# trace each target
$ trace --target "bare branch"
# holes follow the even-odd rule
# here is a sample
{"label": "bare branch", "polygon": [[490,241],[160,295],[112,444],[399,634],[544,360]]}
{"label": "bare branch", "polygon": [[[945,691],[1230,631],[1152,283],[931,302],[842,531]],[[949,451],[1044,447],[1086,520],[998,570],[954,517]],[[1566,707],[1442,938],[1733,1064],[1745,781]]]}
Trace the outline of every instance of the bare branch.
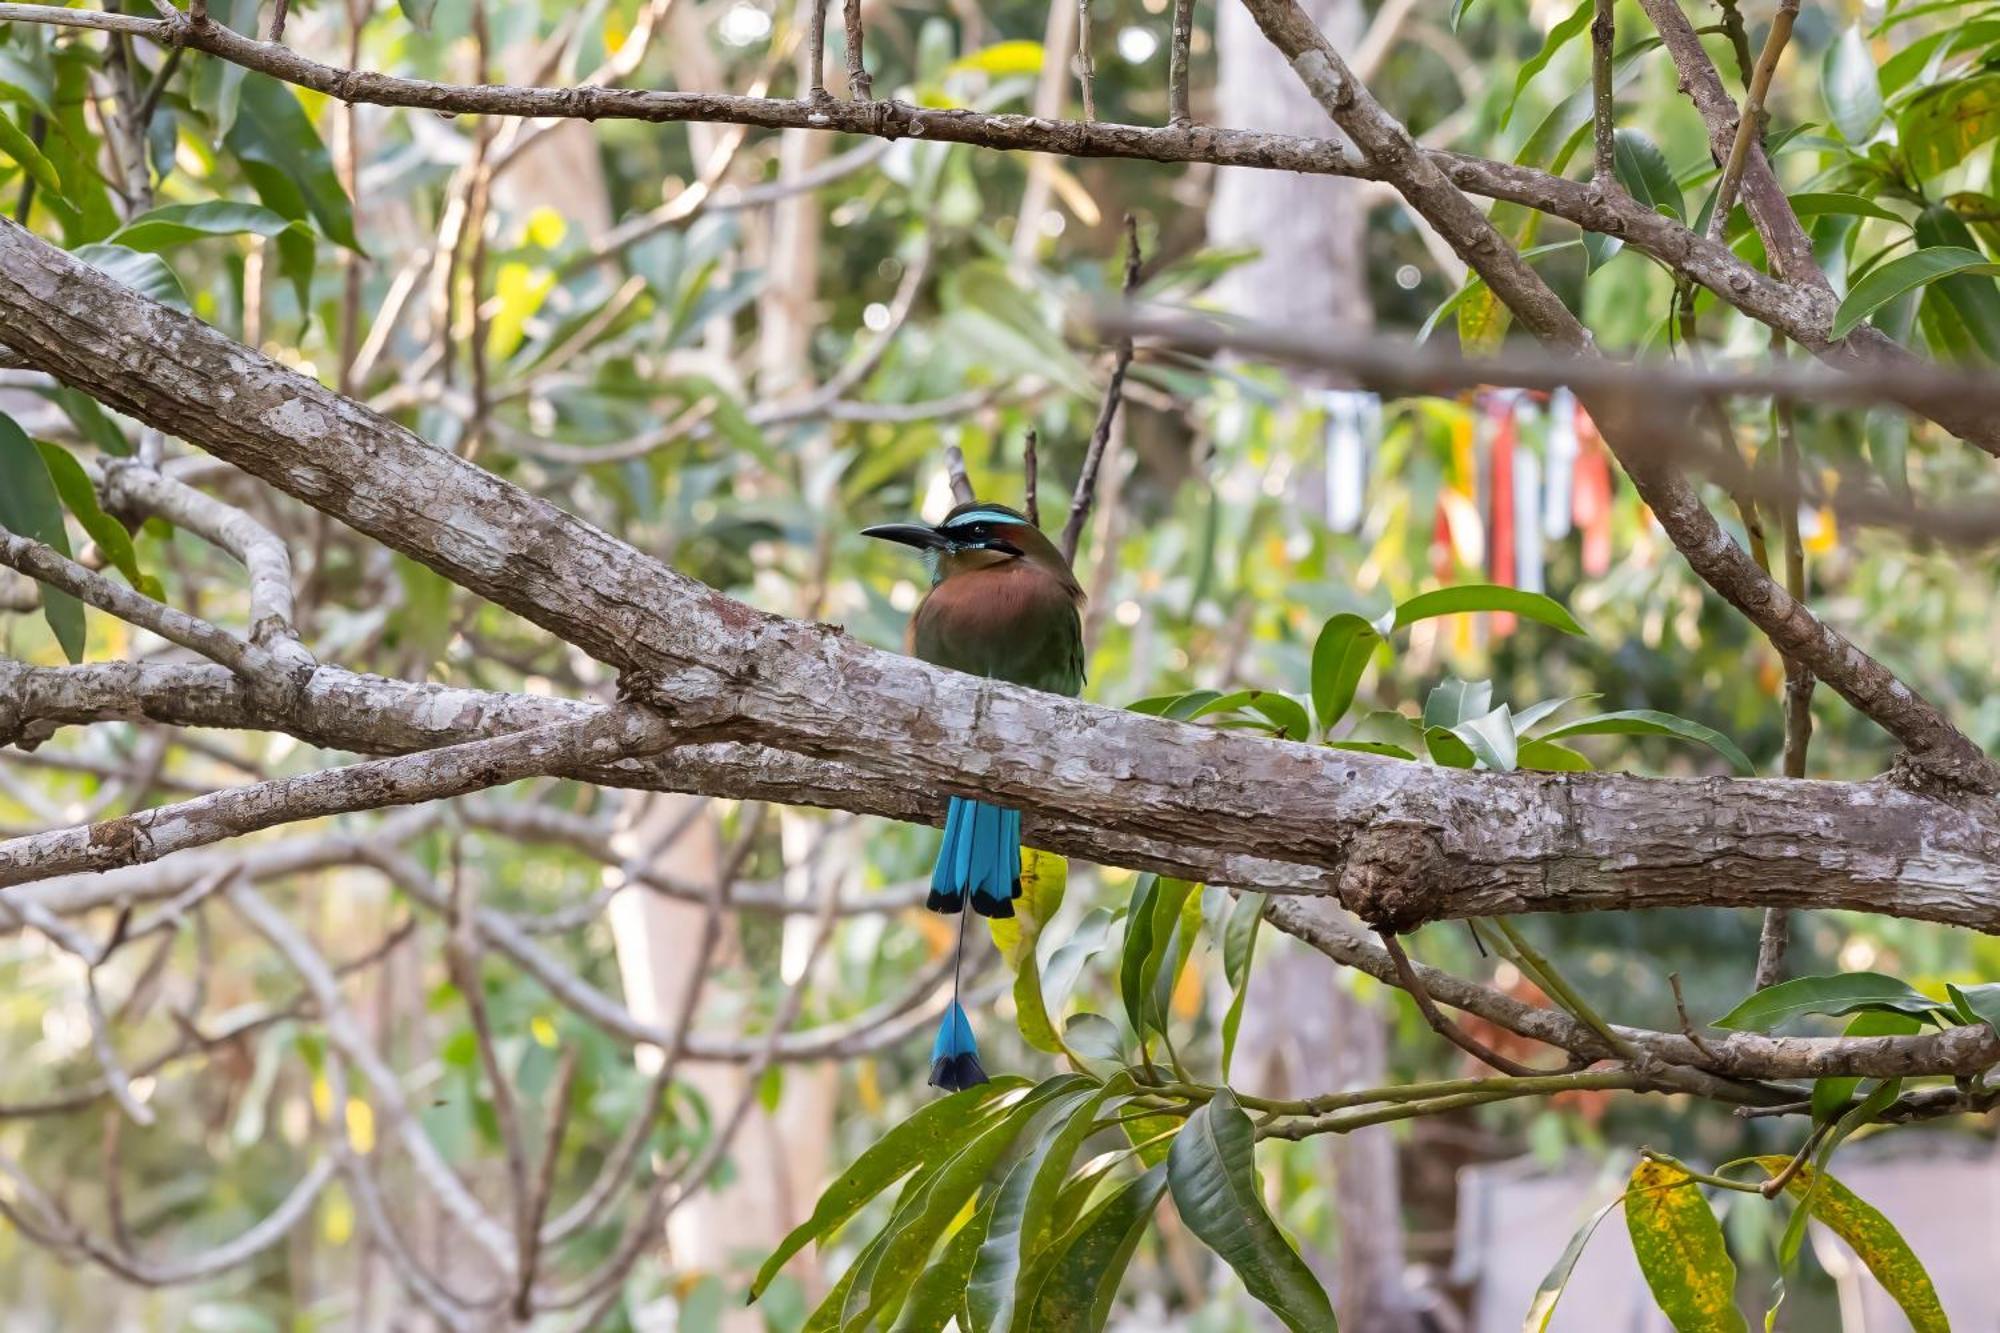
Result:
{"label": "bare branch", "polygon": [[[1073,565],[1084,525],[1096,501],[1098,479],[1122,397],[1124,384],[1134,353],[1133,338],[1126,336],[1118,340],[1111,372],[1087,449],[1060,543],[1065,561]],[[1127,213],[1124,218],[1126,255],[1122,288],[1125,299],[1129,301],[1138,283],[1142,261],[1135,219]]]}
{"label": "bare branch", "polygon": [[1708,226],[1708,239],[1719,240],[1723,235],[1748,163],[1750,147],[1762,134],[1765,102],[1777,64],[1790,38],[1799,10],[1799,0],[1780,0],[1749,85],[1717,192]]}

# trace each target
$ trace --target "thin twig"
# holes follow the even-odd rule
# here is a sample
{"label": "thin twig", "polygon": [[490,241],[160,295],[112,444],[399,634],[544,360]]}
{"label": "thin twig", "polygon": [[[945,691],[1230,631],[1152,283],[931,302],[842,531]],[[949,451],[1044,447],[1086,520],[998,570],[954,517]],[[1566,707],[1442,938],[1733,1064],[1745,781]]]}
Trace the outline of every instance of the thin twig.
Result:
{"label": "thin twig", "polygon": [[1691,1019],[1684,999],[1679,972],[1671,972],[1667,978],[1671,989],[1682,1032],[1703,1056],[1711,1060],[1716,1058],[1715,1053],[1698,1031]]}
{"label": "thin twig", "polygon": [[[1816,683],[1813,673],[1788,655],[1784,657],[1785,730],[1782,771],[1787,778],[1804,779],[1813,725],[1811,705]],[[1775,907],[1765,909],[1753,982],[1758,990],[1774,984],[1782,977],[1789,943],[1790,917],[1787,909]],[[1778,503],[1781,536],[1784,544],[1784,573],[1786,592],[1801,605],[1806,604],[1807,576],[1798,516],[1799,502],[1795,499]],[[1778,436],[1783,486],[1797,487],[1801,464],[1792,405],[1782,400],[1773,403],[1774,425]],[[1777,351],[1782,352],[1782,343],[1774,340]]]}
{"label": "thin twig", "polygon": [[533,1315],[532,1295],[542,1241],[541,1229],[553,1190],[556,1166],[571,1114],[571,1094],[577,1063],[577,1048],[572,1045],[564,1047],[547,1103],[546,1124],[537,1174],[518,1237],[520,1245],[514,1307],[517,1317],[525,1321]]}
{"label": "thin twig", "polygon": [[1766,1199],[1774,1199],[1780,1194],[1803,1167],[1819,1143],[1832,1128],[1835,1122],[1829,1120],[1816,1126],[1796,1153],[1783,1169],[1757,1187]]}
{"label": "thin twig", "polygon": [[1594,182],[1607,191],[1619,190],[1615,168],[1615,130],[1613,68],[1613,48],[1615,37],[1614,0],[1595,0],[1593,20],[1590,29],[1592,44],[1592,75],[1595,170]]}
{"label": "thin twig", "polygon": [[[1791,35],[1800,7],[1800,0],[1780,0],[1764,45],[1758,57],[1739,117],[1730,153],[1725,164],[1707,229],[1708,238],[1715,241],[1721,238],[1741,184],[1751,145],[1761,136],[1765,102],[1775,69]],[[1598,0],[1599,4],[1608,6],[1610,0]]]}
{"label": "thin twig", "polygon": [[1032,426],[1026,433],[1023,449],[1023,511],[1030,524],[1039,527],[1038,476],[1039,467],[1038,452],[1038,432]]}
{"label": "thin twig", "polygon": [[288,16],[289,0],[275,0],[273,12],[270,24],[268,41],[280,44],[283,40]]}
{"label": "thin twig", "polygon": [[1721,13],[1721,28],[1728,39],[1734,56],[1740,81],[1747,88],[1752,80],[1752,59],[1746,29],[1737,0],[1716,0]]}
{"label": "thin twig", "polygon": [[955,503],[960,504],[969,503],[975,499],[975,492],[968,475],[964,455],[959,445],[954,442],[946,445],[944,452],[945,465]]}
{"label": "thin twig", "polygon": [[1190,57],[1194,0],[1174,0],[1170,48],[1169,75],[1169,124],[1173,127],[1186,127],[1193,123],[1189,93]]}
{"label": "thin twig", "polygon": [[815,104],[830,100],[830,95],[825,87],[824,74],[826,12],[829,0],[813,0],[809,34],[809,80],[808,99]]}
{"label": "thin twig", "polygon": [[1078,12],[1078,25],[1077,45],[1072,64],[1073,71],[1079,82],[1084,121],[1093,122],[1097,119],[1094,95],[1094,66],[1092,58],[1092,33],[1090,0],[1077,0]]}
{"label": "thin twig", "polygon": [[[1130,334],[1121,336],[1117,345],[1111,373],[1087,449],[1060,544],[1065,561],[1073,565],[1084,525],[1096,501],[1098,480],[1115,418],[1121,403],[1124,383],[1134,354],[1134,343]],[[1129,212],[1124,218],[1126,257],[1122,289],[1128,303],[1139,282],[1142,259],[1135,219]]]}
{"label": "thin twig", "polygon": [[847,68],[850,100],[869,101],[872,96],[872,78],[864,65],[864,36],[860,0],[844,0],[844,18]]}
{"label": "thin twig", "polygon": [[1514,961],[1555,1000],[1598,1035],[1614,1051],[1627,1060],[1638,1060],[1641,1054],[1631,1041],[1611,1026],[1567,980],[1551,961],[1538,950],[1505,917],[1495,917],[1490,921],[1504,937],[1516,955]]}
{"label": "thin twig", "polygon": [[1434,1032],[1493,1068],[1514,1077],[1532,1077],[1545,1073],[1504,1057],[1474,1038],[1441,1012],[1423,984],[1394,933],[1384,930],[1377,933],[1394,964],[1401,986],[1413,999],[1426,1022]]}

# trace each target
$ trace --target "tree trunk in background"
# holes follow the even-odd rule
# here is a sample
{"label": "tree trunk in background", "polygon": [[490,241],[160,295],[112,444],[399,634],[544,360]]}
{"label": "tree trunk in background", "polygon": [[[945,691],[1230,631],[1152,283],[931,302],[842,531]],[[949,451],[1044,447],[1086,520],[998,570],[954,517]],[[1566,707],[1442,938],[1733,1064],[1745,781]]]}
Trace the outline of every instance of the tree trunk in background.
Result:
{"label": "tree trunk in background", "polygon": [[[1219,248],[1258,248],[1262,256],[1226,274],[1215,293],[1228,312],[1283,327],[1337,327],[1353,333],[1373,324],[1362,249],[1367,214],[1355,182],[1336,178],[1225,168],[1219,170],[1208,214],[1208,243]],[[1301,951],[1270,947],[1254,969],[1235,1069],[1245,1085],[1278,1096],[1384,1084],[1387,1080],[1385,1017],[1377,1006],[1361,1001],[1326,958]],[[1376,1333],[1401,1333],[1421,1326],[1405,1295],[1403,1227],[1393,1128],[1384,1126],[1335,1137],[1329,1143],[1340,1237],[1334,1297],[1342,1327]],[[1329,133],[1329,122],[1242,5],[1218,5],[1217,123],[1249,129],[1318,137]],[[1360,39],[1364,14],[1358,0],[1302,0],[1336,47],[1352,53]],[[1294,381],[1310,387],[1331,387],[1300,375]]]}

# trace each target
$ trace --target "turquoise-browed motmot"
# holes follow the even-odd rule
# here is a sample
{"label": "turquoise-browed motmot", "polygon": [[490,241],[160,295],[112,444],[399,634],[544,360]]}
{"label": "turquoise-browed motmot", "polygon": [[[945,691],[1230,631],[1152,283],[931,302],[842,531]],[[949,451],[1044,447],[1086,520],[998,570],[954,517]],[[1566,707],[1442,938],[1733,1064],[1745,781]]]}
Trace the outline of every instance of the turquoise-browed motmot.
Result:
{"label": "turquoise-browed motmot", "polygon": [[[1070,696],[1078,694],[1085,678],[1080,612],[1083,593],[1061,551],[1021,513],[1002,505],[974,500],[956,506],[938,525],[894,524],[867,528],[863,534],[922,549],[931,565],[932,587],[910,620],[905,649],[922,660],[956,670]],[[938,913],[962,913],[966,904],[987,917],[1013,917],[1022,868],[1020,812],[953,795],[950,800],[927,906]],[[971,1030],[958,999],[955,971],[954,996],[934,1043],[930,1083],[954,1091],[986,1081]],[[962,957],[965,921],[961,916],[958,947]]]}

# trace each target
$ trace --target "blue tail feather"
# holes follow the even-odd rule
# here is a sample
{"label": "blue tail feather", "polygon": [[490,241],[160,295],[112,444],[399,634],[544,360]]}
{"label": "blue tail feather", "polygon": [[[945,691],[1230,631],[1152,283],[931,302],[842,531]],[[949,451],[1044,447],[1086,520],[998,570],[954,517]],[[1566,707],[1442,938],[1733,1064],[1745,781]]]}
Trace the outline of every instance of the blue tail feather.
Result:
{"label": "blue tail feather", "polygon": [[933,1046],[930,1085],[952,1093],[989,1081],[980,1062],[976,1043],[964,1009],[955,999],[942,1020]]}
{"label": "blue tail feather", "polygon": [[950,798],[942,845],[935,865],[927,905],[934,911],[953,913],[963,909],[966,895],[970,892],[973,910],[991,918],[1013,917],[1012,900],[1020,895],[1021,819],[1019,812],[964,798]]}

